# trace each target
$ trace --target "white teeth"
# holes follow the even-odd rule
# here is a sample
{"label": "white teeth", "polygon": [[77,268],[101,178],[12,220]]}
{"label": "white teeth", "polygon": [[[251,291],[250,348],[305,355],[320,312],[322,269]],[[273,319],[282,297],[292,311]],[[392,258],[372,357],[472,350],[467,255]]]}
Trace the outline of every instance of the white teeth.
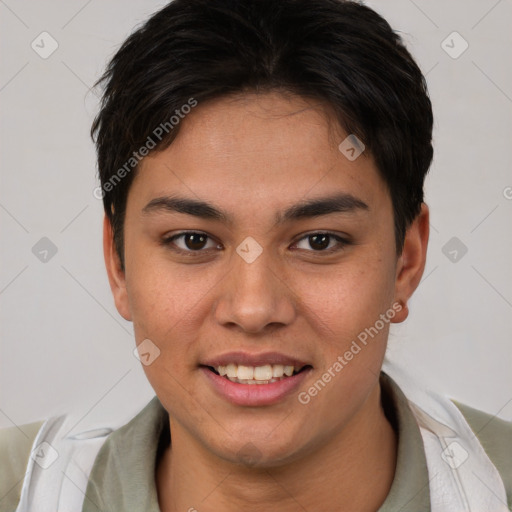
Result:
{"label": "white teeth", "polygon": [[269,380],[241,380],[236,378],[234,379],[229,379],[230,381],[238,383],[251,385],[258,384],[256,385],[265,384],[281,381],[280,380],[287,378],[283,376],[284,377],[278,378],[273,378]]}
{"label": "white teeth", "polygon": [[239,379],[246,380],[252,380],[254,376],[254,367],[239,365],[237,371],[237,376]]}
{"label": "white teeth", "polygon": [[237,376],[237,365],[233,364],[228,364],[226,367],[226,373],[227,377],[234,378],[238,377]]}
{"label": "white teeth", "polygon": [[267,365],[252,367],[253,366],[238,365],[231,363],[225,366],[218,366],[214,369],[222,376],[226,376],[229,380],[246,384],[265,384],[277,381],[293,375],[295,367],[291,365],[283,365],[279,364],[273,365],[267,364]]}
{"label": "white teeth", "polygon": [[282,377],[284,374],[284,366],[282,365],[273,365],[272,368],[272,377]]}
{"label": "white teeth", "polygon": [[284,374],[288,376],[291,376],[293,374],[294,368],[293,366],[284,366]]}
{"label": "white teeth", "polygon": [[[270,365],[264,365],[266,366],[262,366],[256,367],[254,369],[254,379],[260,381],[267,381],[271,379],[273,375],[272,366]],[[239,372],[239,378],[241,378]]]}

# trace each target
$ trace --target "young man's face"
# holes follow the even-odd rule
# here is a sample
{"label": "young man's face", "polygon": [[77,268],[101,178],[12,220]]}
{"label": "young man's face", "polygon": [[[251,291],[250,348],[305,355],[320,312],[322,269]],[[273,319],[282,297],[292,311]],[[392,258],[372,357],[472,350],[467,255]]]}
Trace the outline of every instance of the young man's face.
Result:
{"label": "young man's face", "polygon": [[[393,211],[390,195],[371,158],[364,153],[353,161],[337,148],[347,135],[330,123],[323,110],[299,98],[286,98],[274,93],[217,100],[199,105],[183,120],[178,137],[167,150],[149,156],[143,161],[129,192],[124,230],[125,274],[116,269],[108,223],[105,238],[107,265],[118,311],[127,319],[133,321],[137,344],[150,339],[147,360],[160,353],[144,370],[164,407],[169,411],[173,440],[184,440],[224,459],[269,466],[289,461],[319,449],[337,436],[357,428],[378,404],[378,378],[385,351],[390,322],[402,321],[407,313],[396,302],[408,300],[423,268],[425,236],[413,230],[403,256],[396,255]],[[258,368],[257,375],[265,380],[269,364],[294,365],[299,374],[266,384],[237,383],[214,373],[208,366],[225,366],[229,363]],[[166,197],[205,202],[226,215],[230,221],[174,211]],[[317,209],[319,215],[285,216],[284,212],[299,204],[339,196],[339,211]],[[197,232],[196,236],[168,239],[184,231]],[[242,369],[238,377],[246,378],[251,369]],[[281,367],[271,367],[279,376]]]}

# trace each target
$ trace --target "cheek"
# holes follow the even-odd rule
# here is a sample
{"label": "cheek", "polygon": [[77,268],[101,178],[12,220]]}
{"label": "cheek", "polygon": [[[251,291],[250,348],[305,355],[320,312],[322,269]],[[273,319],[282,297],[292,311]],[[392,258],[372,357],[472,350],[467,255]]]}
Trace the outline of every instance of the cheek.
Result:
{"label": "cheek", "polygon": [[321,343],[321,359],[315,381],[308,384],[302,391],[300,404],[306,404],[312,418],[322,418],[320,428],[339,428],[341,422],[354,415],[368,397],[378,378],[385,353],[390,320],[395,315],[392,305],[394,286],[394,266],[391,261],[386,265],[380,258],[367,259],[363,265],[347,266],[333,274],[331,278],[318,282],[319,286],[304,288],[303,294],[314,309],[309,315],[310,320],[315,318],[318,326],[323,327],[323,332],[319,339]]}
{"label": "cheek", "polygon": [[297,290],[297,294],[314,314],[313,318],[317,318],[319,323],[329,329],[331,337],[336,336],[340,340],[352,338],[367,327],[374,324],[381,314],[390,308],[394,293],[394,280],[395,274],[393,262],[386,262],[378,258],[361,258],[346,265],[341,265],[324,275],[301,281],[301,289]]}
{"label": "cheek", "polygon": [[191,359],[188,351],[198,337],[198,328],[204,322],[209,310],[209,298],[217,283],[222,277],[217,269],[190,265],[178,265],[171,262],[159,251],[145,251],[141,248],[132,252],[131,261],[127,262],[127,290],[134,329],[137,343],[148,338],[157,345],[161,352],[161,362],[167,362],[170,368],[176,367],[176,361],[181,361],[180,371],[187,368],[186,363]]}
{"label": "cheek", "polygon": [[[142,366],[149,382],[159,397],[167,399],[165,406],[173,411],[189,398],[181,383],[185,382],[190,372],[195,366],[196,362],[190,349],[197,337],[197,324],[203,302],[201,300],[206,292],[185,276],[183,271],[158,258],[140,254],[141,259],[133,258],[133,266],[127,269],[127,288],[136,342],[140,344],[144,340],[148,340],[158,348],[152,348],[158,355],[150,364]],[[137,264],[137,260],[145,263]],[[188,385],[187,390],[191,391]]]}

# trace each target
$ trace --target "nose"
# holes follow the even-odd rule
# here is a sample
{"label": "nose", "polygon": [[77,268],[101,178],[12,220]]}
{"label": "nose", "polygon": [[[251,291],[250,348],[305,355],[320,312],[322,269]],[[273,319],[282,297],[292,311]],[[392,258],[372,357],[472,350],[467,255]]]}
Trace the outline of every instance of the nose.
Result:
{"label": "nose", "polygon": [[250,263],[246,261],[236,253],[233,254],[232,269],[222,282],[220,289],[220,296],[216,302],[215,315],[217,322],[226,327],[235,326],[247,333],[255,334],[272,330],[279,326],[284,326],[292,323],[296,315],[295,300],[295,293],[283,272],[278,269],[276,264],[273,269],[269,251],[263,250],[260,256]]}

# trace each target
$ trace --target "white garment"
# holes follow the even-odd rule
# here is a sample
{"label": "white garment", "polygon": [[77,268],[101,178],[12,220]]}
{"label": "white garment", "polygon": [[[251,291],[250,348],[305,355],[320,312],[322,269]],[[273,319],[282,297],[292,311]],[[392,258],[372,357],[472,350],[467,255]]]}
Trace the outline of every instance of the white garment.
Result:
{"label": "white garment", "polygon": [[88,480],[96,455],[109,434],[114,429],[108,428],[97,429],[70,436],[65,435],[69,426],[66,421],[66,416],[48,418],[41,427],[33,443],[21,493],[20,500],[15,512],[81,512]]}
{"label": "white garment", "polygon": [[418,423],[423,440],[429,476],[431,512],[509,512],[505,487],[502,478],[459,409],[448,399],[419,386],[414,379],[401,368],[385,359],[383,369],[399,386],[408,399],[410,407]]}
{"label": "white garment", "polygon": [[[419,425],[424,444],[430,480],[431,512],[508,512],[506,493],[501,477],[458,408],[448,399],[422,389],[402,370],[386,361],[383,368],[398,384],[408,399],[413,413]],[[22,489],[20,502],[15,512],[81,512],[89,476],[97,454],[113,428],[98,429],[66,438],[65,415],[48,419],[42,426],[34,442]]]}

